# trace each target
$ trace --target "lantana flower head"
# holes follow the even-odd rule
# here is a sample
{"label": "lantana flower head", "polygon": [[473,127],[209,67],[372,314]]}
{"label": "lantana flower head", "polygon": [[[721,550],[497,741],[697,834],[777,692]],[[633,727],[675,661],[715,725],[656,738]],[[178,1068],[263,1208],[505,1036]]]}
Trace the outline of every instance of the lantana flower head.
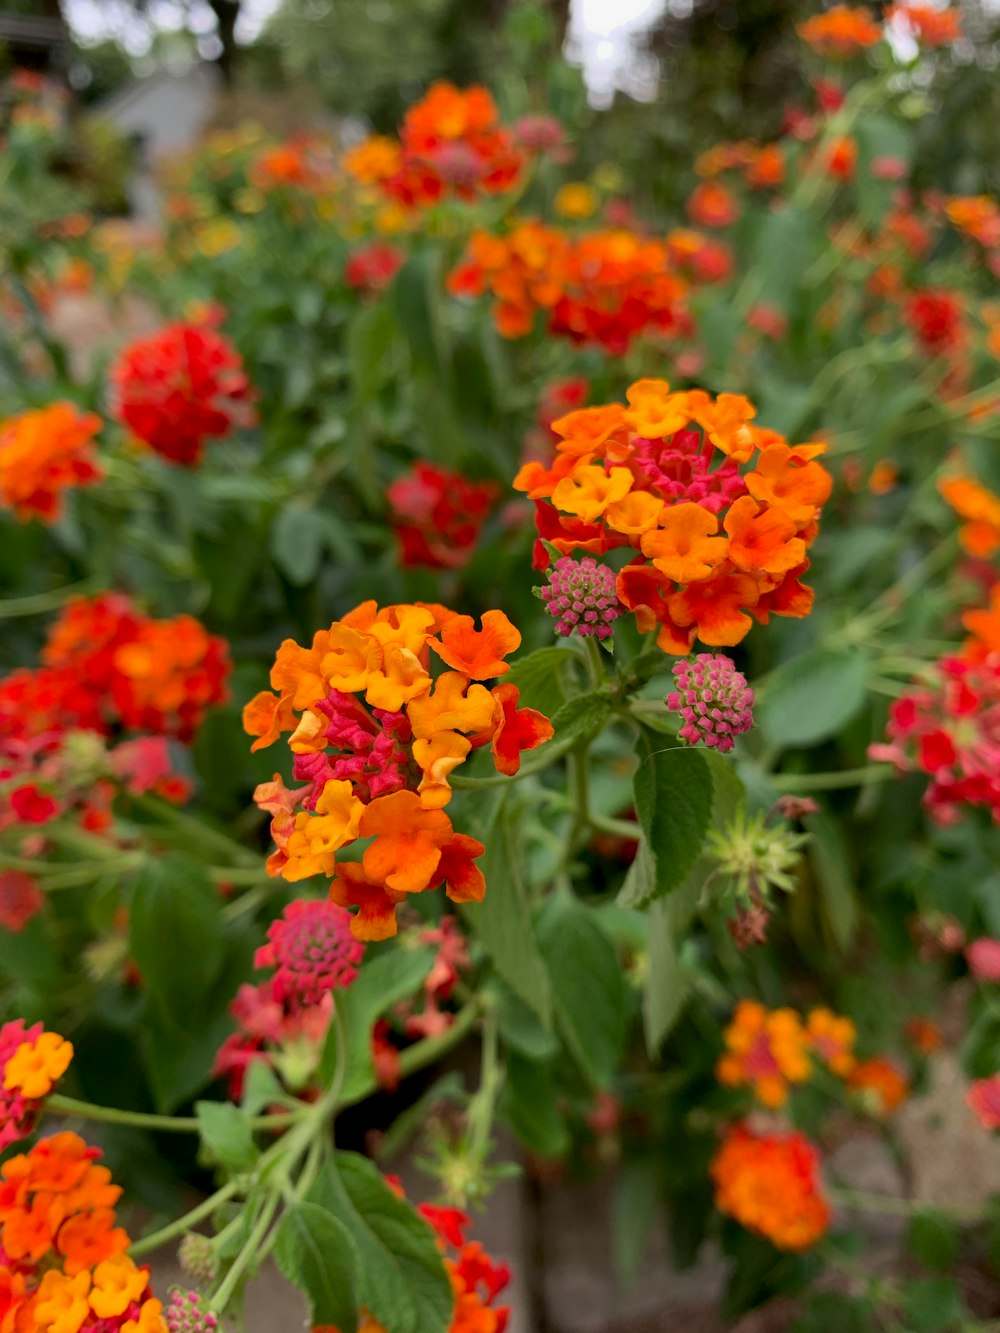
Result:
{"label": "lantana flower head", "polygon": [[987,559],[1000,548],[1000,497],[973,479],[965,476],[955,476],[941,480],[938,486],[939,492],[952,509],[964,520],[959,535],[962,546],[972,556],[979,559]]}
{"label": "lantana flower head", "polygon": [[408,472],[391,483],[387,491],[392,527],[398,543],[402,566],[441,569],[461,568],[473,554],[482,526],[498,499],[498,486],[490,481],[477,482],[435,464],[418,461]]}
{"label": "lantana flower head", "polygon": [[870,758],[894,763],[901,772],[917,769],[931,778],[923,802],[936,822],[950,824],[959,821],[964,805],[986,805],[995,820],[1000,820],[1000,657],[992,654],[979,661],[951,656],[940,661],[932,683],[913,687],[892,703],[887,730],[887,742],[869,746]]}
{"label": "lantana flower head", "polygon": [[741,1000],[723,1036],[726,1049],[715,1068],[719,1083],[731,1087],[750,1086],[756,1099],[763,1105],[772,1109],[782,1106],[787,1101],[789,1085],[806,1082],[811,1072],[808,1037],[799,1017],[793,1010],[785,1008],[769,1011],[756,1001]]}
{"label": "lantana flower head", "polygon": [[68,1068],[73,1054],[73,1046],[56,1033],[45,1031],[40,1022],[27,1029],[21,1019],[5,1023],[0,1030],[0,1150],[31,1133],[44,1101]]}
{"label": "lantana flower head", "polygon": [[667,696],[667,707],[681,714],[684,722],[678,733],[679,738],[693,745],[702,743],[723,753],[733,750],[735,737],[748,731],[752,725],[754,693],[731,659],[722,654],[699,654],[692,661],[682,660],[672,668],[678,690]]}
{"label": "lantana flower head", "polygon": [[830,1220],[830,1210],[822,1194],[818,1155],[813,1145],[801,1133],[759,1134],[744,1124],[737,1124],[729,1130],[709,1169],[715,1185],[715,1202],[720,1211],[783,1250],[799,1251],[810,1247],[826,1233]]}
{"label": "lantana flower head", "polygon": [[995,1074],[990,1077],[976,1080],[971,1084],[966,1096],[966,1102],[984,1128],[991,1131],[1000,1130],[1000,1074]]}
{"label": "lantana flower head", "polygon": [[479,85],[461,89],[444,80],[431,86],[423,98],[408,109],[397,139],[377,135],[352,149],[342,160],[345,172],[403,205],[408,210],[429,207],[450,196],[470,200],[481,194],[499,194],[510,190],[520,181],[528,158],[528,144],[500,123],[499,111],[489,90]]}
{"label": "lantana flower head", "polygon": [[268,943],[256,951],[255,967],[275,967],[275,998],[306,1006],[318,1004],[325,993],[348,986],[355,980],[365,947],[351,934],[349,913],[328,900],[297,899],[287,906],[281,917],[270,925],[267,934]]}
{"label": "lantana flower head", "polygon": [[798,35],[819,54],[830,58],[845,59],[852,57],[881,40],[882,30],[873,20],[870,9],[839,4],[824,13],[816,15],[798,25]]}
{"label": "lantana flower head", "polygon": [[614,354],[624,354],[633,338],[644,330],[670,334],[691,328],[683,302],[689,284],[681,277],[668,244],[621,229],[604,229],[573,236],[536,221],[523,221],[503,236],[477,230],[471,238],[465,258],[448,277],[448,289],[456,296],[479,297],[489,292],[495,300],[494,319],[500,335],[514,340],[530,333],[538,313],[545,315],[550,332],[581,344],[595,344]]}
{"label": "lantana flower head", "polygon": [[909,1095],[909,1081],[897,1064],[887,1056],[876,1056],[856,1063],[848,1075],[847,1082],[864,1108],[875,1116],[884,1117],[893,1113]]}
{"label": "lantana flower head", "polygon": [[38,1141],[28,1152],[8,1159],[0,1170],[0,1283],[6,1302],[2,1310],[6,1328],[43,1333],[73,1333],[93,1329],[105,1333],[169,1333],[160,1302],[153,1297],[149,1284],[149,1269],[138,1267],[126,1252],[131,1240],[125,1230],[116,1224],[115,1205],[122,1191],[111,1182],[110,1171],[96,1163],[101,1154],[73,1133],[65,1132]]}
{"label": "lantana flower head", "polygon": [[957,9],[949,7],[939,8],[935,5],[912,3],[908,0],[902,0],[902,3],[891,4],[886,11],[886,21],[899,23],[905,31],[923,46],[933,48],[950,45],[962,37],[961,17]]}
{"label": "lantana flower head", "polygon": [[699,389],[672,393],[666,381],[649,379],[631,385],[627,403],[579,409],[552,423],[558,440],[552,465],[533,460],[523,465],[513,484],[536,502],[536,568],[548,567],[551,547],[564,556],[583,551],[596,559],[617,552],[617,596],[634,614],[641,632],[657,631],[657,643],[666,652],[686,656],[697,638],[712,647],[739,644],[755,620],[766,624],[771,614],[802,617],[812,608],[812,591],[801,583],[820,513],[833,482],[817,459],[825,446],[818,444],[791,446],[778,435],[753,424],[755,407],[741,395],[722,394],[715,398]]}
{"label": "lantana flower head", "polygon": [[[358,939],[381,939],[396,933],[396,907],[408,895],[445,885],[452,901],[479,901],[486,888],[476,861],[485,849],[475,839],[455,831],[444,808],[452,798],[449,776],[474,750],[489,745],[499,772],[516,774],[522,751],[535,748],[553,735],[551,723],[536,710],[520,709],[517,686],[487,684],[510,670],[505,658],[519,646],[522,637],[501,610],[485,611],[480,623],[440,606],[419,603],[384,607],[368,601],[315,635],[309,649],[286,639],[271,671],[272,690],[259,693],[244,709],[244,724],[257,750],[290,731],[294,779],[305,785],[289,790],[279,775],[256,790],[257,803],[272,815],[271,828],[277,849],[268,860],[268,872],[293,881],[320,874],[330,878],[330,896],[339,906],[359,908],[351,927]],[[367,841],[360,860],[340,861],[337,853],[360,839]]]}
{"label": "lantana flower head", "polygon": [[207,324],[177,323],[127,346],[111,371],[114,415],[153,451],[174,464],[192,466],[199,463],[206,441],[227,437],[236,426],[250,425],[255,421],[251,388],[240,356],[224,337]]}
{"label": "lantana flower head", "polygon": [[95,413],[83,413],[67,402],[59,402],[0,422],[0,503],[13,510],[17,518],[23,521],[36,517],[48,523],[58,520],[62,512],[63,492],[68,489],[93,485],[102,479],[102,475],[94,450],[94,438],[103,423]]}

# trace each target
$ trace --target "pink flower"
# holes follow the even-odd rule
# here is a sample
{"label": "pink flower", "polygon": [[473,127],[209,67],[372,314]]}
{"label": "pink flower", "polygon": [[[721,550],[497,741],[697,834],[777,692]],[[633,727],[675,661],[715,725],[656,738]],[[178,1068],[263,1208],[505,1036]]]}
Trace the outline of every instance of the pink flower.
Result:
{"label": "pink flower", "polygon": [[754,691],[748,687],[745,676],[737,670],[732,660],[721,654],[700,654],[692,661],[681,660],[672,669],[679,690],[667,696],[667,707],[681,714],[685,724],[678,733],[679,738],[693,745],[700,743],[725,753],[734,747],[734,737],[750,730],[753,720]]}
{"label": "pink flower", "polygon": [[306,1008],[319,1004],[327,992],[349,986],[355,979],[365,946],[353,937],[350,929],[351,913],[327,899],[300,899],[292,902],[268,930],[268,943],[256,951],[255,967],[276,967],[274,994],[278,1001],[290,1000],[294,1005]]}
{"label": "pink flower", "polygon": [[965,957],[971,971],[978,980],[989,982],[1000,982],[1000,940],[984,937],[970,943],[965,950]]}
{"label": "pink flower", "polygon": [[977,1117],[984,1128],[991,1130],[1000,1129],[1000,1074],[996,1074],[988,1078],[977,1080],[970,1087],[966,1095],[967,1104]]}
{"label": "pink flower", "polygon": [[16,870],[0,872],[0,927],[14,933],[20,932],[44,907],[44,897],[35,878],[27,872]]}

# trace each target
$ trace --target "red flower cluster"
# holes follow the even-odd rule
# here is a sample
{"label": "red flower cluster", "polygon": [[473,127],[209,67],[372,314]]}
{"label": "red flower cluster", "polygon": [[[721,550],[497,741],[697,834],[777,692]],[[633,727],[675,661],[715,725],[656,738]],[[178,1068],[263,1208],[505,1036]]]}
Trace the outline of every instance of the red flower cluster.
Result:
{"label": "red flower cluster", "polygon": [[523,222],[504,237],[478,231],[470,239],[468,257],[448,277],[448,288],[454,295],[478,297],[489,291],[495,300],[494,318],[500,334],[513,339],[530,333],[537,312],[546,312],[549,330],[579,343],[594,343],[614,354],[623,354],[634,336],[648,330],[668,333],[687,330],[691,323],[681,303],[688,286],[675,270],[667,244],[622,230],[592,232],[574,237],[538,222]]}
{"label": "red flower cluster", "polygon": [[527,159],[525,141],[500,125],[498,110],[490,92],[481,85],[462,90],[444,81],[432,85],[423,99],[408,109],[397,141],[377,136],[364,142],[345,156],[343,166],[359,181],[377,186],[383,193],[410,208],[428,207],[451,195],[470,200],[480,194],[496,194],[510,190],[519,182]]}
{"label": "red flower cluster", "polygon": [[350,913],[326,899],[292,902],[268,930],[268,943],[256,951],[255,966],[274,969],[273,975],[258,984],[242,984],[230,1008],[239,1030],[225,1040],[216,1057],[213,1074],[228,1077],[231,1096],[239,1099],[248,1067],[257,1060],[276,1068],[292,1091],[311,1091],[326,1034],[333,1017],[333,991],[350,986],[356,978],[365,948],[352,934]]}
{"label": "red flower cluster", "polygon": [[470,481],[460,474],[426,462],[416,462],[409,471],[391,484],[387,492],[393,530],[399,545],[401,562],[404,567],[419,566],[438,569],[458,568],[465,564],[475,547],[480,531],[499,494],[495,483]]}
{"label": "red flower cluster", "polygon": [[921,347],[928,355],[937,356],[953,351],[961,344],[963,333],[963,311],[961,302],[955,294],[948,290],[927,290],[916,291],[908,300],[905,309],[905,318]]}
{"label": "red flower cluster", "polygon": [[[188,785],[173,773],[165,736],[191,740],[208,707],[225,699],[229,663],[224,641],[207,634],[199,622],[185,615],[158,622],[141,614],[125,595],[106,594],[72,601],[52,627],[42,651],[42,667],[18,669],[0,681],[0,826],[44,824],[66,810],[77,809],[85,827],[95,831],[108,826],[110,801],[118,784],[137,792],[153,790],[170,799],[184,799]],[[152,733],[120,741],[124,730]]]}
{"label": "red flower cluster", "polygon": [[934,820],[945,825],[959,821],[963,804],[988,806],[995,821],[1000,822],[1000,658],[993,654],[978,662],[952,656],[939,661],[935,683],[911,689],[892,704],[887,731],[888,743],[873,744],[868,751],[873,759],[893,762],[900,771],[920,770],[932,778],[923,800]]}
{"label": "red flower cluster", "polygon": [[49,633],[42,655],[44,666],[76,681],[77,689],[89,693],[105,723],[105,730],[114,726],[191,740],[209,706],[225,701],[230,665],[225,641],[208,633],[196,618],[183,614],[167,619],[155,619],[142,614],[125,595],[110,593],[71,601]]}
{"label": "red flower cluster", "polygon": [[0,502],[11,508],[21,521],[36,517],[48,522],[56,521],[62,513],[62,492],[69,488],[89,486],[101,480],[102,475],[93,452],[93,439],[103,423],[96,414],[80,412],[69,402],[59,402],[42,409],[31,411],[0,423]]}
{"label": "red flower cluster", "polygon": [[188,466],[198,464],[206,440],[228,436],[236,426],[253,424],[252,392],[239,353],[210,326],[176,323],[151,336],[134,342],[125,349],[111,373],[114,414],[135,436],[168,461]]}
{"label": "red flower cluster", "polygon": [[348,286],[369,296],[378,294],[390,283],[404,262],[404,254],[396,247],[384,242],[374,242],[351,251],[345,266],[345,281]]}

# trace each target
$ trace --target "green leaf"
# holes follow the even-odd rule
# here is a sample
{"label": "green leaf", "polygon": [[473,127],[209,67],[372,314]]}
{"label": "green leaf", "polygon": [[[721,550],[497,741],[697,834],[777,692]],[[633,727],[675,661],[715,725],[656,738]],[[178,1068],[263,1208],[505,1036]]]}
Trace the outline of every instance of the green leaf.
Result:
{"label": "green leaf", "polygon": [[869,664],[866,656],[856,650],[818,648],[804,654],[779,668],[761,691],[756,711],[756,721],[767,744],[783,747],[808,746],[837,733],[859,712],[865,703]]}
{"label": "green leaf", "polygon": [[[698,858],[683,882],[668,895],[651,903],[648,915],[648,965],[643,998],[643,1019],[647,1050],[654,1060],[681,1013],[692,989],[693,973],[682,959],[681,942],[691,923],[705,883],[713,867],[711,858],[704,856]],[[733,817],[744,796],[742,784],[732,764],[720,755],[705,755],[712,779],[713,791],[711,822],[714,828],[725,826]],[[635,864],[642,859],[649,865],[648,854],[641,843]],[[645,890],[638,878],[632,887],[636,894]],[[649,885],[653,878],[647,868],[644,882]]]}
{"label": "green leaf", "polygon": [[323,1086],[329,1086],[342,1055],[339,1049],[339,1032],[348,1034],[347,1066],[340,1096],[345,1103],[363,1094],[375,1078],[370,1039],[374,1023],[396,1003],[413,995],[423,983],[434,961],[434,952],[427,948],[411,949],[395,947],[366,961],[356,980],[336,1001],[343,1022],[331,1024],[321,1056],[319,1074]]}
{"label": "green leaf", "polygon": [[968,1313],[957,1283],[953,1279],[942,1277],[915,1280],[910,1279],[904,1287],[906,1325],[907,1333],[957,1333]]}
{"label": "green leaf", "polygon": [[532,926],[530,901],[523,876],[523,857],[517,832],[518,810],[513,792],[507,787],[496,804],[481,837],[487,849],[482,862],[487,888],[483,902],[461,905],[461,914],[489,956],[498,974],[533,1011],[545,1028],[552,1028],[552,1005],[550,983]]}
{"label": "green leaf", "polygon": [[259,1154],[254,1142],[252,1126],[246,1112],[229,1102],[196,1102],[195,1108],[202,1140],[214,1161],[232,1173],[251,1170]]}
{"label": "green leaf", "polygon": [[567,1127],[558,1105],[558,1089],[554,1073],[550,1066],[520,1057],[512,1053],[507,1058],[507,1074],[501,1098],[501,1113],[522,1145],[529,1151],[548,1158],[562,1157],[569,1149],[570,1139]]}
{"label": "green leaf", "polygon": [[501,978],[497,977],[491,984],[495,997],[495,1008],[501,1039],[506,1045],[531,1060],[546,1060],[557,1053],[558,1043],[553,1033],[541,1023],[535,1011],[520,998]]}
{"label": "green leaf", "polygon": [[198,1022],[201,1002],[218,974],[224,955],[224,935],[220,903],[214,884],[198,861],[178,853],[171,853],[144,866],[135,883],[130,914],[130,951],[142,974],[148,991],[160,1004],[162,1011],[179,1027]]}
{"label": "green leaf", "polygon": [[624,1044],[626,1028],[626,997],[620,964],[613,944],[596,921],[594,913],[567,894],[559,894],[547,900],[538,922],[538,941],[551,981],[558,1030],[581,1070],[599,1088],[611,1087]]}
{"label": "green leaf", "polygon": [[591,737],[601,730],[610,714],[611,708],[610,698],[606,692],[591,692],[568,699],[556,712],[552,719],[556,739],[561,742],[569,742]]}
{"label": "green leaf", "polygon": [[804,273],[817,253],[817,234],[815,225],[807,212],[795,206],[787,205],[768,210],[759,226],[746,272],[756,274],[758,281],[757,298],[787,314],[793,304]]}
{"label": "green leaf", "polygon": [[[667,893],[678,885],[692,868],[703,846],[712,811],[713,793],[712,771],[705,755],[694,749],[666,747],[659,736],[644,730],[636,746],[638,766],[632,782],[636,812],[644,834],[652,865],[652,898]],[[636,902],[622,900],[624,905],[636,906]]]}
{"label": "green leaf", "polygon": [[841,950],[845,950],[853,938],[858,919],[858,908],[855,890],[855,880],[846,843],[839,824],[826,812],[821,811],[803,818],[803,826],[811,836],[806,848],[813,875],[819,890],[819,902],[821,917],[827,937]]}
{"label": "green leaf", "polygon": [[280,1101],[286,1095],[279,1080],[269,1065],[264,1060],[252,1060],[246,1070],[241,1101],[241,1107],[248,1116],[255,1116],[261,1114],[268,1107]]}
{"label": "green leaf", "polygon": [[548,647],[536,651],[518,659],[504,678],[504,683],[516,684],[520,691],[520,706],[538,709],[550,717],[557,712],[566,699],[565,677],[568,669],[574,664],[579,665],[579,659],[576,653],[560,647]]}
{"label": "green leaf", "polygon": [[365,399],[375,397],[391,368],[389,356],[395,335],[395,323],[392,309],[386,302],[363,307],[352,320],[347,333],[347,353],[354,387],[359,397]]}
{"label": "green leaf", "polygon": [[280,511],[271,528],[270,551],[276,565],[289,582],[296,586],[303,586],[313,581],[319,571],[327,538],[327,522],[318,512],[302,505],[289,505]]}
{"label": "green leaf", "polygon": [[627,1289],[633,1285],[647,1250],[662,1199],[661,1184],[655,1161],[648,1159],[623,1161],[616,1180],[612,1202],[612,1241],[615,1270],[620,1284]]}
{"label": "green leaf", "polygon": [[357,1299],[389,1333],[446,1333],[451,1321],[454,1297],[433,1232],[409,1204],[394,1195],[376,1167],[358,1154],[340,1151],[335,1154],[335,1168],[321,1176],[313,1191],[342,1225],[354,1255]]}
{"label": "green leaf", "polygon": [[926,1267],[942,1272],[952,1268],[958,1256],[959,1248],[959,1237],[953,1220],[944,1212],[929,1209],[914,1215],[910,1220],[907,1235],[907,1244],[913,1255]]}
{"label": "green leaf", "polygon": [[325,1325],[351,1331],[357,1326],[358,1312],[354,1290],[355,1278],[353,1245],[343,1223],[314,1202],[300,1202],[289,1208],[284,1215],[275,1237],[274,1256],[278,1268],[287,1279],[307,1296],[310,1306],[310,1325]]}

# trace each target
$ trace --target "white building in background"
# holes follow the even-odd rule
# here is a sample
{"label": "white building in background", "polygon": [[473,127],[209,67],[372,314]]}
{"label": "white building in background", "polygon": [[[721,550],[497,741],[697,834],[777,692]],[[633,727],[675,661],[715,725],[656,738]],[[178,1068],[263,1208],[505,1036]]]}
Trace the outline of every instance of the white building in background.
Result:
{"label": "white building in background", "polygon": [[95,107],[95,112],[110,122],[126,137],[137,143],[136,165],[129,186],[131,210],[136,218],[153,221],[159,217],[159,197],[154,178],[156,165],[164,158],[181,153],[194,146],[209,125],[217,108],[221,84],[219,73],[212,63],[195,63],[181,70],[162,69],[148,76],[131,81]]}

